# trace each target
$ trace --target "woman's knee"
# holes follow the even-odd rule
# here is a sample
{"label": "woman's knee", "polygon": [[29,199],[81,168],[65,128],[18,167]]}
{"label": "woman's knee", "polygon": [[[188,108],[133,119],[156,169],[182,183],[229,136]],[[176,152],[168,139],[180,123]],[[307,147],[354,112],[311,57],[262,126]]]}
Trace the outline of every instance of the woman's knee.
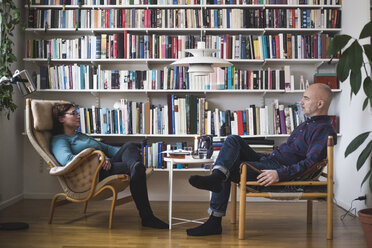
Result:
{"label": "woman's knee", "polygon": [[135,143],[131,142],[128,142],[124,144],[123,143],[123,147],[126,149],[138,149],[138,147]]}
{"label": "woman's knee", "polygon": [[239,142],[241,139],[242,138],[238,135],[230,135],[226,138],[225,142],[227,143],[234,144],[239,143]]}

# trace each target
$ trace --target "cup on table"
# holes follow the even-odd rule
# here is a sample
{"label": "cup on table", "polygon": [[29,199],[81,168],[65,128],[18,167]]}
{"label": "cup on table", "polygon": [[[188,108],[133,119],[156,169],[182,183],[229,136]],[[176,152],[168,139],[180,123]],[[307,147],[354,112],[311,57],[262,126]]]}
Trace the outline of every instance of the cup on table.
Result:
{"label": "cup on table", "polygon": [[187,155],[186,153],[186,158],[192,158],[193,148],[194,147],[186,147],[185,146],[184,150],[189,153]]}
{"label": "cup on table", "polygon": [[198,152],[200,160],[201,159],[207,159],[207,149],[205,148],[199,148]]}

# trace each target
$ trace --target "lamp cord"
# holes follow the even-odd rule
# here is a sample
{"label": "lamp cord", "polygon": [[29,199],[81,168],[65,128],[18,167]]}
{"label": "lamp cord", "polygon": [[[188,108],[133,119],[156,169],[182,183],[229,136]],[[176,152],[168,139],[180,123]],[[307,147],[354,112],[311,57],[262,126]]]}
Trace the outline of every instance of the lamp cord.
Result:
{"label": "lamp cord", "polygon": [[356,217],[356,210],[355,206],[353,209],[353,202],[359,199],[357,198],[353,200],[352,200],[349,210],[346,210],[348,211],[344,214],[340,216],[340,220],[343,221],[346,216],[348,215],[354,218]]}

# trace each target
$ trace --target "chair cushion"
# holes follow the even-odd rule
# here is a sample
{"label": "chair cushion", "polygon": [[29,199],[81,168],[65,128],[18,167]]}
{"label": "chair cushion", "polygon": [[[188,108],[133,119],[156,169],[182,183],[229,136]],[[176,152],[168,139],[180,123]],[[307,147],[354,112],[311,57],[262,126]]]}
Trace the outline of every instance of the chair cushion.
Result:
{"label": "chair cushion", "polygon": [[37,131],[48,131],[52,130],[53,126],[52,111],[52,106],[56,103],[69,103],[71,102],[63,101],[58,101],[42,100],[38,100],[34,99],[31,103],[31,109],[33,114],[34,128]]}

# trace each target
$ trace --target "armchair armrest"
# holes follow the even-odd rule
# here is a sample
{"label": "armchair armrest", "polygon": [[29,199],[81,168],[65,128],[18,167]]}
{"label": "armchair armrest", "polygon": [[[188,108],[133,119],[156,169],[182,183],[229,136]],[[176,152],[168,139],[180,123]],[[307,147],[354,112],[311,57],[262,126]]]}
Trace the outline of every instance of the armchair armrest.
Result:
{"label": "armchair armrest", "polygon": [[59,166],[51,168],[49,172],[50,175],[57,176],[65,175],[72,171],[73,170],[78,166],[79,166],[81,161],[90,155],[96,149],[92,148],[89,148],[85,149],[78,154],[76,155],[74,159],[64,166]]}

